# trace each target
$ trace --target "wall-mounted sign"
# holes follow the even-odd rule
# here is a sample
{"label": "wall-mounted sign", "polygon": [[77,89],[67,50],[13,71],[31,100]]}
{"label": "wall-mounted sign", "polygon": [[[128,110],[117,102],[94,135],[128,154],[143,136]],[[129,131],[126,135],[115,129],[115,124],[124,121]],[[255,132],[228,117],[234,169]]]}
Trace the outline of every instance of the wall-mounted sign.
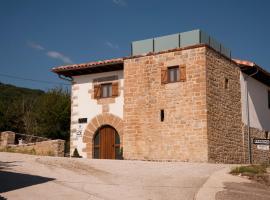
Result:
{"label": "wall-mounted sign", "polygon": [[78,123],[87,123],[87,118],[79,118],[78,121]]}
{"label": "wall-mounted sign", "polygon": [[257,149],[260,150],[268,150],[269,152],[269,145],[257,145]]}
{"label": "wall-mounted sign", "polygon": [[77,131],[76,132],[77,138],[79,135],[79,138],[82,134],[82,125],[79,125]]}
{"label": "wall-mounted sign", "polygon": [[255,139],[257,138],[253,139],[253,144],[260,145],[268,145],[269,147],[270,143],[270,139]]}

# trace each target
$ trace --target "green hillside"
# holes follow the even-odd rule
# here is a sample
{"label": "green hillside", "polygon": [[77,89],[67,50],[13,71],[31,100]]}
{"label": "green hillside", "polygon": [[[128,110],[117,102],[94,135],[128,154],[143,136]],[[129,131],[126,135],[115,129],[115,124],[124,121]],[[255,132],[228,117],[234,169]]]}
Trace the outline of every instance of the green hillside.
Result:
{"label": "green hillside", "polygon": [[12,131],[20,133],[30,134],[35,135],[46,137],[54,139],[58,138],[61,139],[69,139],[70,110],[70,95],[68,91],[61,88],[56,88],[52,89],[47,92],[40,90],[18,87],[8,84],[0,83],[0,131]]}
{"label": "green hillside", "polygon": [[41,95],[44,94],[44,91],[40,90],[36,90],[27,88],[17,87],[9,84],[5,84],[0,82],[0,102],[5,103],[10,103],[12,100],[20,98],[28,97],[32,98],[36,98]]}

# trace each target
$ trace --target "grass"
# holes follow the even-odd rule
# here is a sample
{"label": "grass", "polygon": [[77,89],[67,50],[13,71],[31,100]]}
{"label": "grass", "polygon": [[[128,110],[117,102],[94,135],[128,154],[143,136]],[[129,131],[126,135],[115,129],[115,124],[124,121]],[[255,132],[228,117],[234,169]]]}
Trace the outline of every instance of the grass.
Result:
{"label": "grass", "polygon": [[235,175],[238,174],[248,173],[249,174],[261,174],[266,173],[267,165],[249,165],[247,166],[239,166],[232,169],[230,173]]}
{"label": "grass", "polygon": [[232,168],[233,169],[229,172],[234,175],[238,175],[245,176],[252,180],[259,182],[266,185],[270,186],[270,177],[268,173],[267,175],[267,168],[270,166],[267,164],[263,164],[259,165],[255,165],[239,166]]}
{"label": "grass", "polygon": [[16,153],[20,153],[27,154],[36,155],[36,152],[34,148],[28,149],[25,148],[25,149],[14,148],[10,147],[3,147],[5,148],[1,148],[0,151],[1,152],[7,152]]}
{"label": "grass", "polygon": [[36,148],[18,148],[9,146],[7,147],[0,148],[0,152],[4,152],[17,153],[27,154],[34,155],[51,156],[55,156],[55,153],[51,150],[46,151],[42,152],[38,151],[38,152],[34,149]]}

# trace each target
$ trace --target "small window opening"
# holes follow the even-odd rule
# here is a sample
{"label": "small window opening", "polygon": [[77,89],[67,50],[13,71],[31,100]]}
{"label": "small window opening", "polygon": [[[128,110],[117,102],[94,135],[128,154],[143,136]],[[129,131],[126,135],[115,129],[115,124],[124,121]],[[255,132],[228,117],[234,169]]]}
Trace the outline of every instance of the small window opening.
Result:
{"label": "small window opening", "polygon": [[225,82],[224,87],[226,89],[228,89],[229,81],[229,79],[227,78],[225,78]]}
{"label": "small window opening", "polygon": [[265,131],[265,137],[267,140],[269,136],[269,132],[267,131]]}
{"label": "small window opening", "polygon": [[160,110],[160,119],[162,123],[164,120],[164,110],[162,110],[164,109]]}

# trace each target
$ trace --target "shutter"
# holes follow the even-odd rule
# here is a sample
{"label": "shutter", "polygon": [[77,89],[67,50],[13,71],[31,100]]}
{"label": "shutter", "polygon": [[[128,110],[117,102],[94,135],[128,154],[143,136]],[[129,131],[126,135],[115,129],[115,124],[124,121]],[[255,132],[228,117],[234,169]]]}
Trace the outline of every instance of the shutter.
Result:
{"label": "shutter", "polygon": [[186,81],[186,66],[185,65],[181,65],[180,68],[179,73],[180,71],[180,81]]}
{"label": "shutter", "polygon": [[118,95],[118,80],[117,82],[113,82],[112,85],[112,97],[117,97]]}
{"label": "shutter", "polygon": [[100,98],[101,94],[101,85],[99,84],[95,84],[94,87],[94,98],[96,99]]}
{"label": "shutter", "polygon": [[161,82],[162,84],[166,84],[168,81],[167,68],[166,69],[162,69],[161,72]]}

